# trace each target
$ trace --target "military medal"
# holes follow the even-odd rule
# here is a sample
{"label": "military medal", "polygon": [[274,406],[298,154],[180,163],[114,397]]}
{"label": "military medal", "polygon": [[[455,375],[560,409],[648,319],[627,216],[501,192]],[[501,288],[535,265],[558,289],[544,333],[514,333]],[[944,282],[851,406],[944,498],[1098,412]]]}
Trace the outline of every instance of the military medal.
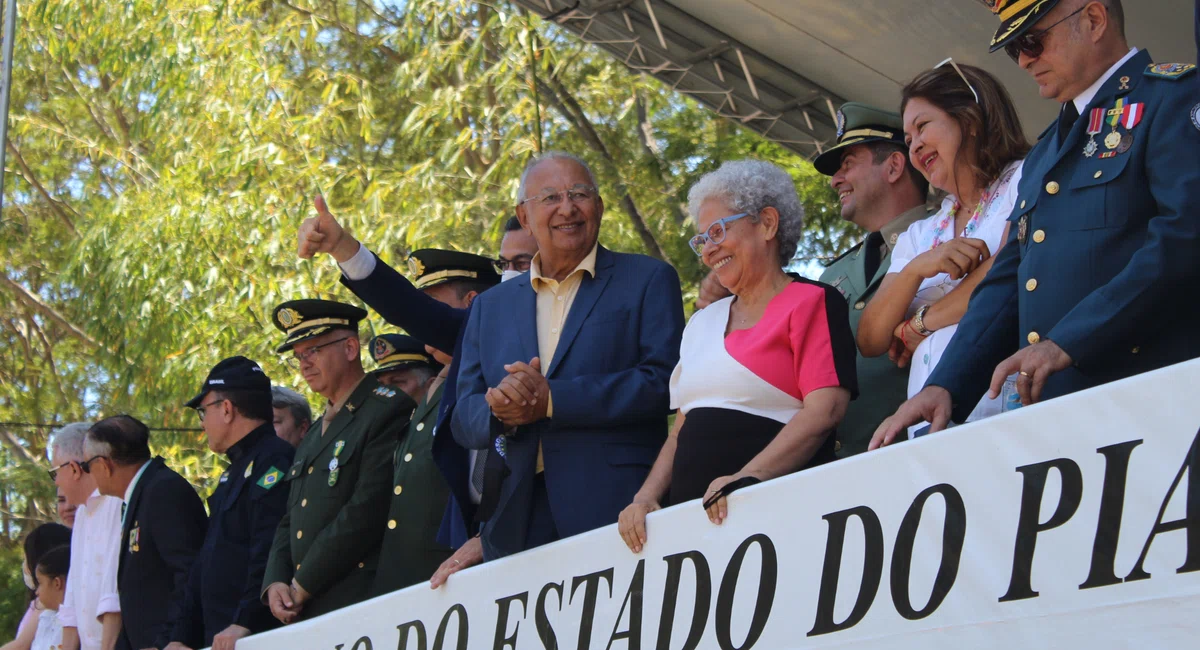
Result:
{"label": "military medal", "polygon": [[340,440],[335,443],[333,458],[331,459],[328,467],[330,472],[328,479],[328,485],[333,488],[337,483],[340,470],[338,457],[345,445],[345,441]]}
{"label": "military medal", "polygon": [[1101,132],[1103,127],[1105,114],[1105,109],[1101,107],[1092,109],[1089,120],[1087,131],[1089,140],[1085,146],[1083,152],[1086,157],[1093,157],[1098,149],[1098,145],[1095,136]]}
{"label": "military medal", "polygon": [[1025,244],[1026,240],[1028,225],[1028,214],[1021,216],[1018,221],[1018,238],[1019,244],[1023,246]]}
{"label": "military medal", "polygon": [[1119,80],[1120,81],[1120,85],[1118,89],[1123,91],[1131,89],[1129,88],[1130,77],[1126,76],[1122,76]]}
{"label": "military medal", "polygon": [[1123,99],[1118,99],[1114,108],[1107,111],[1108,118],[1107,122],[1112,127],[1112,131],[1105,137],[1104,142],[1106,148],[1110,150],[1114,150],[1120,145],[1121,139],[1121,134],[1117,132],[1121,122],[1121,117],[1125,108]]}
{"label": "military medal", "polygon": [[1132,129],[1138,125],[1144,114],[1144,103],[1132,103],[1125,106],[1119,120],[1120,125],[1124,127],[1125,132],[1122,136],[1117,148],[1117,153],[1125,153],[1132,147],[1133,141]]}

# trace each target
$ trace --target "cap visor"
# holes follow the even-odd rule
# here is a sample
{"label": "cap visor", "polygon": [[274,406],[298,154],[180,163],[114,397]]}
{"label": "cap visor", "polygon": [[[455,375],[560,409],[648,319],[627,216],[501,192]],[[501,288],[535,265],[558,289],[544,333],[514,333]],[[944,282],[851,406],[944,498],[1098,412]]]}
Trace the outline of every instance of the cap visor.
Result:
{"label": "cap visor", "polygon": [[185,402],[185,407],[193,409],[197,408],[202,402],[204,398],[210,390],[204,389],[193,398],[186,403]]}

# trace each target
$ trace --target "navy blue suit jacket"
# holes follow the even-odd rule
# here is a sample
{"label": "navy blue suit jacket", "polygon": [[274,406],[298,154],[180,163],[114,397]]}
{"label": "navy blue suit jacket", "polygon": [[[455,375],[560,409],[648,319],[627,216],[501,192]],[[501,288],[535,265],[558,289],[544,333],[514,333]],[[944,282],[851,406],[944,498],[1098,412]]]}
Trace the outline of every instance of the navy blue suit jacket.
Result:
{"label": "navy blue suit jacket", "polygon": [[[1053,124],[1025,159],[1008,240],[985,279],[976,288],[958,330],[926,385],[945,387],[953,396],[955,421],[963,421],[986,390],[996,366],[1019,349],[1041,340],[1052,340],[1072,358],[1073,366],[1048,377],[1041,398],[1049,399],[1200,356],[1200,339],[1194,334],[1200,311],[1195,300],[1179,298],[1200,288],[1200,162],[1200,117],[1189,119],[1198,108],[1193,70],[1178,77],[1155,76],[1148,51],[1139,51],[1104,83],[1061,144]],[[1144,106],[1144,115],[1134,129],[1118,128],[1133,141],[1127,151],[1104,157],[1107,147],[1101,143],[1095,156],[1084,155],[1091,108],[1112,109],[1117,99]],[[1096,141],[1100,143],[1112,128],[1106,125]]]}
{"label": "navy blue suit jacket", "polygon": [[[614,253],[600,246],[597,253],[595,277],[585,275],[566,320],[554,357],[546,370],[554,417],[519,428],[506,442],[506,461],[511,473],[504,482],[494,515],[485,523],[482,534],[485,557],[492,559],[525,550],[539,442],[543,450],[546,490],[557,536],[565,537],[614,523],[642,484],[665,439],[669,409],[669,378],[677,362],[684,323],[679,279],[672,266],[642,255]],[[528,274],[488,291],[475,300],[462,343],[457,405],[452,415],[453,435],[463,447],[485,449],[503,428],[486,403],[484,393],[508,375],[503,365],[539,356],[535,294]]]}
{"label": "navy blue suit jacket", "polygon": [[470,538],[476,508],[470,498],[469,489],[470,473],[468,452],[450,436],[450,414],[454,409],[462,333],[470,310],[453,308],[434,299],[415,287],[408,279],[376,257],[376,266],[369,277],[356,281],[342,276],[342,283],[388,322],[402,328],[410,335],[424,343],[444,352],[453,351],[453,359],[445,383],[434,434],[432,450],[434,460],[449,485],[451,494],[437,539],[437,543],[456,549]]}

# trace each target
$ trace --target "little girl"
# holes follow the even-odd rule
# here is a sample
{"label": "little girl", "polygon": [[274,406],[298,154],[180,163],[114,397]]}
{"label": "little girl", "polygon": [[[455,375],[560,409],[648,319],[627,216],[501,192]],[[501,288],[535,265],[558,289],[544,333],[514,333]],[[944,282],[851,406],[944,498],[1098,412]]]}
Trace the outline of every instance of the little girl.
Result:
{"label": "little girl", "polygon": [[36,633],[30,650],[62,650],[62,629],[57,617],[58,610],[64,600],[66,584],[70,561],[70,546],[59,546],[45,553],[36,566],[37,598],[43,610],[39,616]]}

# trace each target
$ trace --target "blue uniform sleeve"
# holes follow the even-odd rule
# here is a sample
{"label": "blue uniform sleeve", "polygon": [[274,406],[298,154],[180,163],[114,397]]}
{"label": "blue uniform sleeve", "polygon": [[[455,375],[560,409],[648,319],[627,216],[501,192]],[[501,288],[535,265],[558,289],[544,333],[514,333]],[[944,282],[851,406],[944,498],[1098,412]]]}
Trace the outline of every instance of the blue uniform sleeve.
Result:
{"label": "blue uniform sleeve", "polygon": [[278,471],[281,478],[291,465],[294,453],[290,449],[281,454],[264,458],[258,461],[262,470],[258,477],[253,477],[254,484],[247,486],[251,526],[251,543],[247,551],[247,571],[245,576],[241,576],[242,584],[241,595],[231,622],[256,633],[273,626],[274,619],[268,607],[262,602],[260,595],[268,560],[277,528],[287,509],[288,489],[278,479],[268,487],[262,486],[264,476],[273,471]]}
{"label": "blue uniform sleeve", "polygon": [[1126,265],[1111,281],[1091,292],[1058,322],[1047,336],[1066,352],[1080,369],[1089,372],[1103,369],[1117,357],[1112,352],[1134,340],[1159,318],[1170,319],[1170,303],[1177,295],[1180,287],[1195,287],[1200,279],[1200,181],[1200,166],[1196,162],[1200,148],[1200,126],[1192,122],[1192,113],[1198,105],[1194,85],[1184,81],[1158,81],[1165,89],[1155,118],[1147,127],[1151,154],[1145,157],[1145,173],[1157,212],[1149,219],[1145,240]]}
{"label": "blue uniform sleeve", "polygon": [[434,299],[415,287],[409,280],[376,256],[376,264],[373,272],[366,279],[355,281],[342,276],[340,281],[388,322],[402,328],[410,335],[424,343],[444,352],[450,352],[454,350],[458,332],[466,321],[467,310],[453,308]]}
{"label": "blue uniform sleeve", "polygon": [[942,387],[950,392],[954,405],[952,420],[963,423],[988,389],[991,377],[997,365],[1017,351],[1019,322],[1017,274],[1020,261],[1020,246],[1017,240],[1018,228],[1012,227],[1006,243],[998,253],[992,268],[972,293],[967,309],[951,341],[925,385]]}
{"label": "blue uniform sleeve", "polygon": [[488,449],[494,438],[503,432],[504,425],[493,416],[485,398],[488,387],[483,373],[480,348],[481,341],[479,300],[470,308],[459,356],[459,370],[456,389],[456,403],[451,415],[452,433],[456,442],[468,449]]}
{"label": "blue uniform sleeve", "polygon": [[179,642],[191,648],[196,648],[203,645],[204,637],[202,607],[200,602],[201,586],[201,573],[199,569],[199,563],[193,563],[189,576],[184,596],[180,602],[180,612],[169,640]]}
{"label": "blue uniform sleeve", "polygon": [[611,374],[583,375],[569,378],[549,380],[550,393],[554,402],[553,420],[560,425],[572,428],[619,427],[642,422],[649,418],[665,416],[670,410],[669,382],[671,374],[678,362],[684,322],[681,291],[678,277],[672,266],[661,264],[649,279],[638,314],[638,346],[640,361],[635,367]]}

